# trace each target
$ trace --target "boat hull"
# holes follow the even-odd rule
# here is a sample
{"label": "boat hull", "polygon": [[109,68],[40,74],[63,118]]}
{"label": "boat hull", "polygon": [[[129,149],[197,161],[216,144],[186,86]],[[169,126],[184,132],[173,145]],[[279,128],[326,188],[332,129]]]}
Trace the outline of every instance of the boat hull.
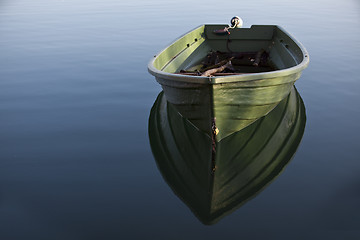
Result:
{"label": "boat hull", "polygon": [[[277,26],[254,26],[250,28],[238,29],[233,30],[229,36],[219,36],[214,34],[214,30],[223,28],[225,25],[203,25],[186,34],[155,56],[148,66],[149,71],[162,86],[167,100],[174,105],[182,116],[186,118],[199,129],[208,134],[212,133],[214,123],[217,129],[217,134],[216,138],[218,141],[231,134],[242,129],[268,113],[282,100],[288,95],[295,82],[301,75],[302,70],[308,65],[309,58],[305,49],[283,29]],[[265,49],[269,54],[269,60],[277,70],[266,72],[248,73],[230,76],[187,76],[176,73],[183,69],[196,68],[209,51],[229,51],[240,52],[251,51],[256,52]]]}
{"label": "boat hull", "polygon": [[[197,128],[211,136],[213,122],[215,122],[218,132],[216,138],[218,141],[231,134],[242,129],[267,114],[279,104],[289,93],[295,81],[300,77],[299,72],[291,75],[267,80],[267,84],[262,87],[260,82],[264,79],[252,82],[256,86],[247,86],[241,85],[236,82],[220,84],[203,84],[180,82],[172,82],[170,84],[162,79],[157,80],[162,86],[167,100],[174,105],[180,114],[194,124]],[[281,84],[276,83],[281,82]]]}

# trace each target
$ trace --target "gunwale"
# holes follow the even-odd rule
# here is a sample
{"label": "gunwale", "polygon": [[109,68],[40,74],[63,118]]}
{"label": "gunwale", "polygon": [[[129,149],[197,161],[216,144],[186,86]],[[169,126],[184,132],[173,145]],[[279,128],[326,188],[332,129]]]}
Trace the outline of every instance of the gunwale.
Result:
{"label": "gunwale", "polygon": [[[191,30],[178,38],[171,44],[162,50],[152,58],[148,64],[148,71],[158,79],[191,83],[212,84],[216,84],[238,82],[246,82],[257,81],[263,79],[268,79],[282,77],[292,75],[300,72],[308,66],[309,62],[309,55],[307,51],[301,43],[297,41],[294,37],[281,27],[277,25],[253,25],[248,29],[252,29],[260,26],[264,26],[276,28],[282,32],[294,42],[300,50],[302,54],[302,61],[294,66],[287,68],[268,72],[252,73],[246,73],[241,75],[221,76],[211,76],[207,77],[199,76],[186,76],[168,72],[163,71],[159,69],[154,66],[155,62],[160,55],[168,50],[170,46],[182,40],[193,33],[207,26],[216,26],[221,27],[224,25],[207,25],[203,24]],[[202,36],[203,41],[207,41],[206,36]],[[169,65],[173,59],[176,59],[177,55],[168,63]],[[181,50],[178,54],[181,54]]]}

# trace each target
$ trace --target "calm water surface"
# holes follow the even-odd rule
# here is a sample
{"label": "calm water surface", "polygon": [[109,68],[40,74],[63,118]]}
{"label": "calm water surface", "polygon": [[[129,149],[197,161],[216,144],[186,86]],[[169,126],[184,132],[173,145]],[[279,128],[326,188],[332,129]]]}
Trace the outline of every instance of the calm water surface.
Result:
{"label": "calm water surface", "polygon": [[[360,56],[360,2],[355,0],[255,1],[240,2],[228,1],[169,1],[61,0],[6,0],[0,2],[0,239],[239,239],[360,239],[360,162],[359,158],[360,86],[359,68]],[[279,177],[258,195],[240,208],[211,226],[203,225],[190,210],[171,190],[158,169],[150,148],[148,132],[148,121],[151,108],[162,88],[147,71],[147,64],[151,57],[180,35],[203,23],[227,23],[233,15],[242,16],[246,28],[253,24],[278,24],[295,36],[307,49],[310,55],[310,65],[295,85],[305,104],[307,120],[304,134],[296,155]]]}

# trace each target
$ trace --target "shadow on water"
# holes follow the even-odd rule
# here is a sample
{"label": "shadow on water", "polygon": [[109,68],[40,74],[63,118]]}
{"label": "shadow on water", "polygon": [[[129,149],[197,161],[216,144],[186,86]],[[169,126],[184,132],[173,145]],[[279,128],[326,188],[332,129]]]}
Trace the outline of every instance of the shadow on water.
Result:
{"label": "shadow on water", "polygon": [[149,136],[152,151],[159,169],[166,182],[180,199],[189,207],[203,224],[214,224],[226,215],[234,211],[255,196],[276,178],[293,157],[301,141],[305,127],[306,119],[304,103],[294,86],[289,95],[283,100],[267,115],[259,119],[249,126],[223,139],[219,142],[215,142],[206,134],[200,131],[186,119],[181,116],[171,104],[167,102],[163,92],[159,94],[152,108],[149,119]]}

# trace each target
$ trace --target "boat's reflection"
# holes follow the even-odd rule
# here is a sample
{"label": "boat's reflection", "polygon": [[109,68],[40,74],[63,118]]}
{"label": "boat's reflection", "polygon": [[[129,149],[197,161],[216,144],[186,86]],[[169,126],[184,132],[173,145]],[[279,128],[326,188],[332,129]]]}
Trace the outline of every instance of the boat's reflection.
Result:
{"label": "boat's reflection", "polygon": [[212,224],[233,211],[252,198],[277,177],[294,155],[303,135],[306,119],[304,103],[294,87],[289,95],[275,109],[249,126],[215,143],[209,136],[198,130],[188,121],[177,113],[174,107],[166,101],[164,94],[160,93],[151,111],[149,121],[149,134],[151,147],[160,172],[170,187],[189,207],[204,224]]}

